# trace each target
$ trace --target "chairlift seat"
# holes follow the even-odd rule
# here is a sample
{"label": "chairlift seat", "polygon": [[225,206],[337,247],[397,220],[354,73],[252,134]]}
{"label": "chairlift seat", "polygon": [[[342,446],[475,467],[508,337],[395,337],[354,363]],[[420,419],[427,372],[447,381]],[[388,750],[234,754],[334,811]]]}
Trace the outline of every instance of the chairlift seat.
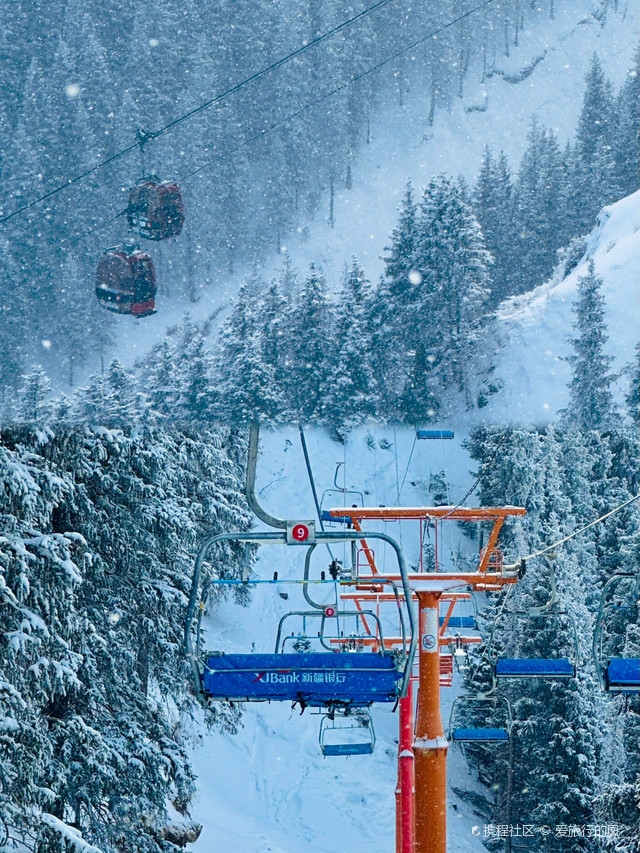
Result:
{"label": "chairlift seat", "polygon": [[325,744],[321,746],[321,751],[323,755],[328,757],[339,756],[364,755],[369,755],[373,753],[374,749],[374,744],[370,742],[366,743],[354,744]]}
{"label": "chairlift seat", "polygon": [[455,742],[503,742],[508,741],[509,735],[507,729],[495,728],[455,728],[452,733],[452,740]]}
{"label": "chairlift seat", "polygon": [[640,659],[624,659],[610,659],[605,670],[605,689],[610,692],[627,693],[640,692]]}
{"label": "chairlift seat", "polygon": [[323,707],[340,706],[367,706],[374,702],[394,702],[397,698],[402,673],[396,666],[392,656],[374,652],[358,653],[306,653],[250,654],[206,654],[202,683],[203,692],[210,698],[237,701],[299,701],[309,706]]}
{"label": "chairlift seat", "polygon": [[416,435],[418,439],[454,439],[454,432],[450,430],[438,430],[418,429]]}
{"label": "chairlift seat", "polygon": [[569,659],[501,659],[496,662],[495,673],[497,678],[558,678],[575,677],[575,666]]}
{"label": "chairlift seat", "polygon": [[[474,629],[478,627],[474,616],[467,616],[457,617],[453,616],[448,619],[447,626],[449,628],[465,628]],[[438,618],[440,626],[443,626],[446,618],[442,616]]]}

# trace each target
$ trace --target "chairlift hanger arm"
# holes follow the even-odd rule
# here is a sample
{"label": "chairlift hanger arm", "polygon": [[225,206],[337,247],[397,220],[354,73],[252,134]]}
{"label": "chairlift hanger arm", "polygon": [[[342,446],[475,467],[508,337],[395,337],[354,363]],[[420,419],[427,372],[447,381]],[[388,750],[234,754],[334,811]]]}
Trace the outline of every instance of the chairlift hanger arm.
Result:
{"label": "chairlift hanger arm", "polygon": [[601,593],[599,607],[595,623],[592,645],[592,652],[595,665],[596,675],[601,689],[606,690],[605,677],[605,669],[603,657],[603,631],[605,619],[604,616],[607,605],[607,598],[609,590],[616,586],[622,581],[626,579],[633,579],[637,581],[640,579],[640,572],[618,572],[606,581]]}

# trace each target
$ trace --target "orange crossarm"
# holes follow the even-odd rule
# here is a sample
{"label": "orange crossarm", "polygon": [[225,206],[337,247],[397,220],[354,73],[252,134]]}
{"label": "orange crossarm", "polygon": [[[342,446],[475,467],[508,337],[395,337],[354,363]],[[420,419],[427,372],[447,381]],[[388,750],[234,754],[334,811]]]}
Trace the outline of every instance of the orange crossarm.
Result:
{"label": "orange crossarm", "polygon": [[[499,589],[505,584],[516,583],[518,578],[515,572],[507,574],[495,574],[483,572],[463,573],[437,572],[439,573],[412,573],[408,575],[409,584],[420,590],[426,589],[430,586],[434,587],[434,591],[449,594],[448,590],[443,590],[440,583],[449,583],[463,586],[467,585],[479,589]],[[356,588],[371,592],[372,581],[368,579],[356,580]],[[400,582],[400,575],[386,575],[378,574],[375,580]]]}

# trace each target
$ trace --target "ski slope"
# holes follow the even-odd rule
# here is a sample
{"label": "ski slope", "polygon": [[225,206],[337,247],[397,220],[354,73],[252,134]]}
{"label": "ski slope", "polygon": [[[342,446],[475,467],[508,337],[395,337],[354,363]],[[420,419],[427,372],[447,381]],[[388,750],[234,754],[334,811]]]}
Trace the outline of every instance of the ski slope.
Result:
{"label": "ski slope", "polygon": [[[319,716],[292,710],[287,703],[245,705],[244,726],[236,737],[194,728],[192,761],[199,778],[193,818],[204,826],[194,850],[203,853],[353,853],[394,851],[398,716],[388,705],[376,706],[372,713],[378,743],[372,756],[322,758],[318,743]],[[340,486],[365,492],[365,502],[373,505],[423,505],[432,502],[428,493],[429,473],[444,468],[450,485],[450,502],[462,497],[471,483],[468,458],[461,446],[462,435],[451,441],[415,441],[412,431],[373,428],[352,433],[346,447],[332,441],[324,431],[312,430],[306,436],[319,494],[332,487],[337,463],[341,462],[337,480]],[[206,648],[235,652],[272,651],[278,620],[287,610],[306,608],[299,586],[257,586],[247,609],[230,602],[215,605],[207,618]],[[315,512],[297,429],[262,433],[256,492],[265,509],[281,517],[314,518]],[[449,853],[478,853],[485,849],[470,829],[484,823],[469,806],[450,792],[448,804]],[[255,572],[265,578],[301,577],[305,549],[263,546]],[[417,528],[408,523],[385,525],[385,532],[402,541],[409,566],[418,562]],[[451,785],[480,790],[469,774],[458,748],[450,748],[448,764]],[[453,689],[443,689],[445,729],[450,704],[461,683],[456,672]],[[441,547],[445,560],[462,538],[453,528]],[[392,568],[391,553],[376,549],[377,564]],[[330,557],[326,552],[315,554],[313,566],[325,569]],[[478,546],[465,540],[460,547],[470,554]],[[331,547],[338,559],[343,557],[341,544]],[[334,494],[330,505],[343,505]],[[289,593],[286,602],[278,593]]]}

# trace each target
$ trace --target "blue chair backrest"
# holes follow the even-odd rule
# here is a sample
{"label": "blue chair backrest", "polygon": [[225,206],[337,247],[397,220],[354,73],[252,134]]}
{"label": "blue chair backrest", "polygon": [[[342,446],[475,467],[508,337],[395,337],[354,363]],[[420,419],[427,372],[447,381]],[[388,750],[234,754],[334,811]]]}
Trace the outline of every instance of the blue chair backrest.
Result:
{"label": "blue chair backrest", "polygon": [[640,692],[640,659],[611,659],[608,663],[605,673],[605,685],[607,690],[611,692]]}
{"label": "blue chair backrest", "polygon": [[566,677],[575,677],[575,666],[567,659],[499,659],[496,664],[495,672],[497,677],[539,677],[543,678]]}
{"label": "blue chair backrest", "polygon": [[416,434],[418,439],[454,439],[454,432],[450,430],[438,430],[418,429]]}
{"label": "blue chair backrest", "polygon": [[301,701],[308,705],[321,707],[333,704],[363,706],[376,702],[395,702],[402,674],[397,668],[391,656],[372,652],[353,653],[249,654],[210,655],[206,657],[202,683],[204,693],[211,698],[241,701]]}
{"label": "blue chair backrest", "polygon": [[454,742],[503,742],[508,740],[509,736],[507,730],[498,728],[455,728],[452,733],[452,738]]}
{"label": "blue chair backrest", "polygon": [[[447,625],[448,628],[466,628],[475,629],[477,626],[475,617],[471,616],[467,616],[457,617],[453,616],[449,618]],[[438,618],[440,626],[444,625],[445,617],[442,616]]]}
{"label": "blue chair backrest", "polygon": [[373,753],[373,744],[370,742],[358,744],[325,744],[320,748],[324,756],[330,756],[369,755]]}
{"label": "blue chair backrest", "polygon": [[321,517],[323,521],[338,523],[351,523],[352,521],[351,517],[347,516],[332,516],[329,510],[323,510],[321,513]]}

